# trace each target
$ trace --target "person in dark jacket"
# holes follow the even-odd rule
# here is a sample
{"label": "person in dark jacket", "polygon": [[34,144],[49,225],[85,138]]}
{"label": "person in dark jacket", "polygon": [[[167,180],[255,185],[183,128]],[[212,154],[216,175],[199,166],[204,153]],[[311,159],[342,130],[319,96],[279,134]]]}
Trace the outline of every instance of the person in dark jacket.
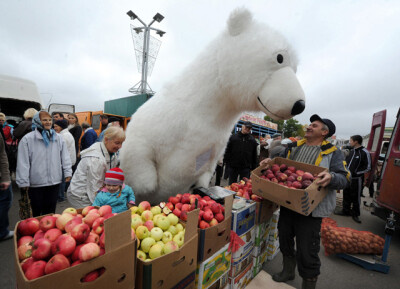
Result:
{"label": "person in dark jacket", "polygon": [[33,117],[37,112],[37,110],[33,108],[30,108],[25,111],[23,116],[25,120],[24,120],[18,124],[18,126],[14,129],[13,134],[14,138],[19,142],[26,134],[32,131],[32,121]]}
{"label": "person in dark jacket", "polygon": [[360,199],[362,194],[362,190],[364,185],[364,174],[371,170],[371,159],[370,154],[365,147],[362,146],[362,137],[359,135],[355,135],[350,137],[350,145],[352,148],[346,158],[346,162],[351,173],[351,181],[350,186],[343,190],[343,211],[336,211],[335,214],[342,215],[352,216],[353,220],[358,223],[362,223],[359,218],[360,214]]}
{"label": "person in dark jacket", "polygon": [[225,154],[225,161],[227,165],[230,169],[229,180],[229,184],[231,184],[238,181],[238,175],[241,179],[250,177],[250,172],[257,167],[257,148],[258,144],[254,138],[250,133],[252,126],[252,122],[246,121],[242,126],[242,131],[232,135],[229,139]]}
{"label": "person in dark jacket", "polygon": [[68,129],[74,138],[75,142],[75,148],[77,155],[77,160],[75,164],[72,168],[73,172],[75,172],[75,171],[80,159],[79,158],[80,151],[79,149],[80,147],[79,142],[82,135],[82,128],[79,123],[78,116],[74,113],[69,113],[68,116],[68,123],[69,121]]}
{"label": "person in dark jacket", "polygon": [[84,131],[84,135],[82,136],[81,143],[81,151],[82,151],[88,148],[94,143],[95,143],[98,137],[97,134],[92,127],[90,127],[89,123],[85,122],[82,123],[82,128]]}
{"label": "person in dark jacket", "polygon": [[9,225],[9,219],[8,214],[10,207],[11,209],[13,194],[11,184],[10,174],[9,170],[9,166],[5,149],[5,143],[2,134],[0,136],[0,241],[9,239],[13,237],[14,232],[8,229]]}

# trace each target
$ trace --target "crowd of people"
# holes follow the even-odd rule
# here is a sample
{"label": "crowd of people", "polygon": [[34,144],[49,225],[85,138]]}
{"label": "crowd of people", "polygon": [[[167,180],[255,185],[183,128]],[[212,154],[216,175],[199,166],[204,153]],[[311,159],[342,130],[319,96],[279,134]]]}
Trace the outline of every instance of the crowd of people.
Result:
{"label": "crowd of people", "polygon": [[118,153],[125,138],[125,133],[117,121],[109,118],[105,115],[101,116],[102,130],[100,137],[86,121],[80,124],[77,115],[73,113],[66,115],[57,111],[51,115],[45,110],[40,111],[30,108],[24,112],[24,119],[15,128],[7,123],[5,114],[0,113],[1,134],[0,149],[0,240],[5,240],[13,237],[13,231],[9,230],[8,212],[11,207],[13,194],[11,183],[11,173],[12,169],[9,151],[11,147],[15,147],[15,181],[21,192],[21,201],[25,195],[29,212],[24,217],[34,217],[56,212],[57,202],[63,202],[66,198],[73,207],[79,208],[91,205],[111,205],[113,212],[121,212],[134,205],[135,197],[132,188],[124,184],[124,172],[119,168]]}
{"label": "crowd of people", "polygon": [[[66,117],[61,113],[50,114],[45,111],[37,111],[31,108],[24,113],[24,120],[15,128],[7,123],[5,114],[0,113],[1,136],[0,145],[0,240],[11,238],[14,234],[9,229],[8,213],[13,197],[10,174],[8,147],[17,143],[16,182],[22,193],[28,194],[33,217],[56,212],[57,201],[62,202],[66,198],[73,207],[79,208],[91,205],[101,206],[107,204],[112,206],[113,212],[122,212],[134,205],[135,197],[132,188],[124,184],[124,173],[119,167],[118,153],[125,139],[125,133],[117,120],[101,116],[102,130],[100,137],[87,122],[80,124],[77,116],[73,112]],[[283,271],[272,276],[278,283],[294,279],[296,265],[303,280],[303,288],[315,288],[321,265],[318,255],[320,248],[320,233],[322,217],[329,217],[336,208],[336,192],[343,189],[343,209],[334,213],[351,217],[360,224],[360,199],[364,183],[364,175],[371,170],[371,160],[369,152],[362,146],[362,137],[356,134],[350,138],[350,150],[341,150],[326,140],[335,133],[336,127],[332,121],[314,114],[310,119],[310,124],[306,129],[304,138],[282,138],[281,134],[266,135],[258,141],[251,133],[252,123],[247,121],[242,125],[241,130],[231,135],[223,159],[219,160],[216,171],[218,185],[225,169],[225,178],[229,178],[229,185],[243,178],[249,178],[252,170],[259,166],[266,165],[272,157],[280,157],[327,168],[329,169],[318,175],[318,185],[328,188],[328,193],[308,217],[281,206],[278,226],[280,247],[283,257]]]}

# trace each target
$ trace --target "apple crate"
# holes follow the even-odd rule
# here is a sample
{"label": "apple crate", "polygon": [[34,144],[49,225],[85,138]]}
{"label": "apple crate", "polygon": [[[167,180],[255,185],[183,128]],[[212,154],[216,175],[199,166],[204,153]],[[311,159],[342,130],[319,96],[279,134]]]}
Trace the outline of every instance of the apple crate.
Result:
{"label": "apple crate", "polygon": [[136,288],[152,289],[153,288],[161,289],[166,288],[191,288],[194,286],[197,263],[198,241],[197,225],[198,223],[199,208],[188,213],[185,225],[185,232],[184,243],[179,250],[148,261],[137,260],[136,283]]}
{"label": "apple crate", "polygon": [[[131,219],[131,215],[130,211],[126,211],[104,221],[105,231],[105,254],[83,263],[60,271],[31,280],[26,279],[25,275],[20,265],[17,249],[17,240],[18,236],[17,229],[20,222],[15,225],[14,246],[14,251],[17,286],[18,289],[66,289],[85,288],[89,289],[102,288],[125,289],[130,289],[134,288],[136,267],[136,240],[131,241],[131,231],[130,227]],[[80,280],[88,273],[104,267],[104,273],[95,280],[91,282],[84,283]],[[37,217],[38,221],[45,216]],[[77,209],[78,213],[81,213],[82,209]]]}
{"label": "apple crate", "polygon": [[[261,179],[262,172],[260,172],[266,168],[261,166],[254,170],[253,170],[251,174],[253,193],[287,208],[304,215],[308,216],[324,198],[328,194],[328,189],[320,187],[316,184],[317,180],[316,180],[309,186],[305,189],[295,189],[286,187],[262,178]],[[269,165],[278,164],[278,165],[285,164],[288,166],[293,166],[300,170],[313,174],[318,174],[324,171],[329,171],[325,168],[298,162],[288,159],[277,157],[270,161]]]}

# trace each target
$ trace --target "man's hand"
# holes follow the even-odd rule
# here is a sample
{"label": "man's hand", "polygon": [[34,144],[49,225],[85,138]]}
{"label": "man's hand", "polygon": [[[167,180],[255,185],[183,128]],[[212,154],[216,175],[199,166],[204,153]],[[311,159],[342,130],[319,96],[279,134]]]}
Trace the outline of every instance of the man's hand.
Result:
{"label": "man's hand", "polygon": [[10,187],[11,182],[3,182],[1,183],[0,184],[0,188],[1,190],[5,190],[8,189],[9,185]]}
{"label": "man's hand", "polygon": [[65,180],[65,182],[70,182],[71,178],[72,177],[66,177]]}
{"label": "man's hand", "polygon": [[316,177],[321,178],[318,182],[317,180],[317,185],[324,187],[326,187],[330,183],[332,179],[332,175],[328,172],[322,172]]}
{"label": "man's hand", "polygon": [[260,162],[260,166],[264,166],[268,165],[268,163],[272,160],[269,158],[267,158],[265,159]]}

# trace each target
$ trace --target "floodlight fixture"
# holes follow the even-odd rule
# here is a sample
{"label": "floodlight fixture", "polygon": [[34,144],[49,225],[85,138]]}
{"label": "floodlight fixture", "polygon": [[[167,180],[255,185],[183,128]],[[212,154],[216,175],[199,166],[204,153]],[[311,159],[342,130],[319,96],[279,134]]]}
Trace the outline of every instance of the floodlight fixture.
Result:
{"label": "floodlight fixture", "polygon": [[157,34],[161,37],[163,37],[163,36],[166,32],[159,30],[155,33]]}
{"label": "floodlight fixture", "polygon": [[131,19],[132,20],[136,19],[137,17],[137,15],[133,12],[130,10],[127,12],[127,14]]}
{"label": "floodlight fixture", "polygon": [[164,19],[164,15],[163,17],[160,13],[157,13],[153,18],[155,21],[160,22]]}
{"label": "floodlight fixture", "polygon": [[136,33],[138,34],[142,32],[143,31],[142,28],[133,28]]}

